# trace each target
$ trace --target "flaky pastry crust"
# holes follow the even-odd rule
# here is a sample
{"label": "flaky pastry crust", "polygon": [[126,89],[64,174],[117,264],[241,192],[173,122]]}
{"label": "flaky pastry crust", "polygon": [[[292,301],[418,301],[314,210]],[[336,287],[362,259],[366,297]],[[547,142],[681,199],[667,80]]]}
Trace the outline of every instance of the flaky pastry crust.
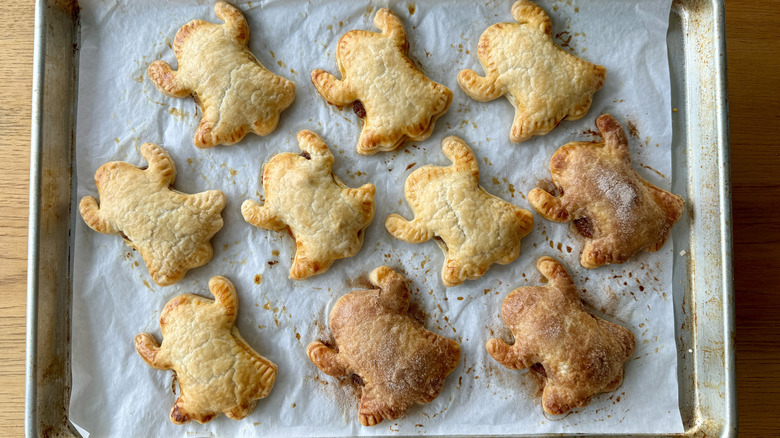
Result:
{"label": "flaky pastry crust", "polygon": [[343,106],[359,99],[365,110],[365,118],[362,132],[357,145],[357,152],[364,155],[372,155],[379,151],[392,151],[401,145],[407,138],[417,142],[428,138],[433,131],[435,120],[447,111],[452,99],[452,92],[444,86],[428,79],[407,56],[409,45],[403,25],[398,17],[387,9],[379,9],[374,18],[374,23],[382,32],[378,33],[354,29],[342,36],[337,46],[337,60],[342,80],[320,69],[314,70],[311,75],[312,82],[319,93],[332,105]]}
{"label": "flaky pastry crust", "polygon": [[480,38],[478,48],[478,58],[487,76],[482,77],[470,69],[461,71],[458,76],[458,84],[471,98],[485,102],[506,95],[516,111],[509,138],[515,143],[524,141],[535,135],[544,135],[556,127],[563,119],[574,120],[582,118],[591,106],[593,94],[603,86],[606,76],[606,69],[569,54],[554,43],[551,34],[551,22],[542,8],[527,0],[519,0],[512,7],[512,14],[517,23],[499,23],[489,27]]}
{"label": "flaky pastry crust", "polygon": [[487,342],[487,351],[494,359],[509,369],[520,369],[529,368],[541,376],[543,384],[542,405],[546,412],[553,415],[563,414],[574,408],[585,406],[594,395],[615,390],[621,385],[624,373],[623,365],[633,354],[635,346],[634,335],[627,329],[594,316],[584,308],[572,279],[561,264],[551,257],[541,257],[537,263],[537,268],[549,281],[548,286],[522,287],[511,292],[504,301],[502,307],[502,317],[514,336],[514,345],[509,345],[500,339],[494,338]]}
{"label": "flaky pastry crust", "polygon": [[230,145],[239,142],[249,130],[261,136],[271,133],[277,126],[281,111],[290,106],[294,99],[295,83],[272,73],[255,58],[247,47],[250,32],[248,24],[241,11],[228,3],[221,1],[213,6],[217,17],[224,21],[223,26],[195,19],[183,26],[176,34],[173,45],[178,65],[177,71],[164,61],[154,61],[148,68],[148,75],[153,84],[163,93],[170,97],[181,98],[192,95],[202,111],[202,118],[194,139],[194,144],[200,148],[209,148],[219,145]]}
{"label": "flaky pastry crust", "polygon": [[388,267],[382,266],[370,272],[369,281],[379,289],[354,291],[343,296],[336,303],[330,315],[330,328],[335,339],[335,346],[331,347],[320,341],[311,342],[307,349],[307,355],[314,364],[326,374],[337,377],[345,377],[355,373],[363,383],[359,409],[359,421],[365,426],[373,426],[386,419],[392,420],[404,416],[409,407],[415,403],[427,403],[433,401],[441,392],[446,378],[459,364],[460,348],[457,342],[430,332],[408,314],[409,294],[405,279]]}
{"label": "flaky pastry crust", "polygon": [[125,162],[109,162],[100,167],[94,176],[100,198],[100,206],[93,196],[82,197],[79,206],[80,214],[89,227],[100,233],[121,235],[129,245],[139,251],[147,266],[152,279],[160,286],[168,286],[182,279],[188,270],[204,265],[210,261],[213,251],[210,240],[223,226],[221,213],[225,205],[225,196],[220,190],[212,190],[190,195],[172,189],[176,174],[174,162],[163,148],[150,142],[141,146],[141,153],[148,163],[148,168],[142,169]]}
{"label": "flaky pastry crust", "polygon": [[595,122],[602,135],[603,143],[571,142],[558,149],[551,158],[550,167],[553,183],[559,186],[562,196],[557,197],[539,188],[532,189],[528,195],[529,203],[546,219],[558,222],[574,221],[577,230],[586,238],[580,261],[583,267],[594,268],[607,264],[621,264],[643,249],[652,252],[660,249],[667,239],[673,226],[682,215],[684,203],[681,197],[660,189],[643,179],[632,167],[628,139],[620,124],[610,114],[603,114]]}
{"label": "flaky pastry crust", "polygon": [[160,323],[163,341],[160,346],[151,334],[143,333],[135,337],[136,350],[148,365],[160,370],[174,369],[179,383],[180,395],[175,402],[170,414],[171,422],[181,425],[192,420],[205,423],[222,413],[235,421],[244,418],[253,412],[259,399],[266,397],[273,387],[277,372],[277,366],[251,348],[242,337],[235,326],[238,304],[236,290],[229,280],[220,276],[210,278],[209,288],[216,300],[211,300],[192,294],[179,295],[168,302],[161,314]]}
{"label": "flaky pastry crust", "polygon": [[359,188],[349,188],[332,173],[333,157],[327,146],[317,134],[307,130],[299,131],[297,138],[302,154],[284,153],[275,155],[264,165],[262,179],[266,202],[262,205],[252,200],[245,200],[241,209],[244,219],[256,227],[276,231],[288,230],[296,242],[296,253],[289,275],[290,279],[301,280],[326,271],[335,260],[353,256],[361,249],[364,237],[364,229],[373,221],[375,206],[375,185],[366,184]]}
{"label": "flaky pastry crust", "polygon": [[533,225],[533,216],[528,210],[522,209],[487,193],[479,184],[479,172],[478,163],[471,149],[459,138],[451,136],[444,139],[442,146],[443,153],[454,163],[448,167],[428,165],[414,171],[407,179],[405,185],[405,196],[415,215],[413,220],[409,221],[396,214],[389,215],[384,223],[387,231],[396,238],[412,243],[421,243],[436,237],[446,257],[442,272],[442,280],[445,286],[456,286],[468,279],[476,279],[482,276],[493,263],[507,264],[518,258],[520,251],[520,240],[529,233]]}

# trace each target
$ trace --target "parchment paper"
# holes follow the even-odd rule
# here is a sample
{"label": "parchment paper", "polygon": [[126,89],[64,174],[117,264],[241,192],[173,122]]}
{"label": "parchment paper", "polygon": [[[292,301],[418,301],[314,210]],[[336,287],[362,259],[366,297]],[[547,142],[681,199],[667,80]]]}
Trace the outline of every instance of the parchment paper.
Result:
{"label": "parchment paper", "polygon": [[[180,283],[162,289],[153,283],[141,257],[116,236],[94,233],[77,217],[75,232],[71,421],[92,436],[295,436],[499,434],[570,432],[681,432],[673,322],[671,241],[655,254],[643,253],[624,265],[585,270],[577,263],[583,240],[568,225],[549,222],[534,214],[534,230],[524,239],[521,257],[507,266],[494,265],[483,278],[446,289],[439,278],[444,255],[433,241],[417,246],[393,239],[382,227],[386,216],[394,212],[413,217],[403,197],[403,182],[413,170],[425,164],[450,165],[441,152],[441,140],[448,135],[461,136],[474,150],[480,162],[480,183],[490,193],[531,211],[525,196],[540,180],[549,179],[549,157],[565,142],[594,140],[594,118],[609,111],[629,130],[634,166],[651,183],[667,189],[671,186],[671,112],[666,36],[671,1],[539,1],[551,17],[556,41],[574,54],[607,67],[608,75],[587,116],[578,121],[564,121],[551,133],[517,145],[507,139],[514,111],[505,98],[484,104],[468,98],[457,85],[456,74],[465,67],[484,73],[476,57],[478,38],[490,24],[511,21],[511,1],[480,2],[462,1],[372,2],[238,1],[252,28],[250,48],[265,67],[297,83],[295,103],[284,112],[277,130],[264,138],[251,134],[236,146],[199,150],[191,143],[200,115],[192,99],[169,99],[156,90],[145,75],[148,64],[161,58],[176,66],[170,43],[179,27],[195,18],[216,22],[212,1],[82,0],[76,163],[78,197],[98,194],[92,176],[105,161],[126,161],[141,166],[140,145],[146,141],[163,145],[174,159],[178,170],[175,188],[188,193],[220,188],[228,198],[223,229],[213,238],[214,257],[207,266],[190,271]],[[367,273],[383,263],[406,273],[418,312],[430,330],[461,342],[461,364],[448,378],[442,394],[432,403],[413,407],[405,418],[366,429],[357,422],[357,388],[323,374],[305,357],[307,343],[328,336],[327,321],[332,304],[342,295],[365,284]],[[531,372],[506,370],[486,354],[485,341],[494,336],[512,339],[499,316],[501,303],[512,289],[542,282],[534,261],[545,254],[563,261],[582,290],[582,297],[597,314],[627,327],[636,335],[637,351],[626,367],[626,380],[618,391],[595,397],[589,405],[562,418],[549,418],[541,410],[539,384]],[[176,426],[167,419],[175,396],[172,373],[152,369],[134,352],[133,337],[147,331],[160,338],[158,314],[168,300],[184,292],[208,295],[207,280],[214,275],[227,275],[236,285],[239,296],[238,328],[251,346],[280,366],[275,388],[248,418],[236,422],[221,416],[210,423]],[[351,29],[373,30],[374,11],[387,5],[402,18],[411,43],[411,56],[428,76],[454,90],[454,101],[427,141],[407,144],[397,151],[364,158],[354,151],[362,123],[349,107],[340,110],[327,104],[314,90],[308,75],[318,67],[338,75],[334,51],[339,38]],[[377,186],[377,215],[367,231],[362,251],[353,258],[337,261],[327,273],[296,283],[286,278],[295,246],[287,234],[257,229],[243,221],[239,208],[244,199],[260,199],[259,177],[262,164],[277,152],[298,151],[295,134],[309,128],[323,137],[335,155],[334,173],[352,188],[370,182]]]}

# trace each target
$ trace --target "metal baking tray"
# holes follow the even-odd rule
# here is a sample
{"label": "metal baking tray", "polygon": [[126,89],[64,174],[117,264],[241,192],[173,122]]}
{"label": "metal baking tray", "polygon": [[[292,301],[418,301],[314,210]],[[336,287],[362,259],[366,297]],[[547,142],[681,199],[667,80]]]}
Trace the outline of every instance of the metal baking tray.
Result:
{"label": "metal baking tray", "polygon": [[[680,410],[686,437],[735,436],[737,431],[736,396],[734,361],[734,319],[731,216],[726,59],[723,0],[673,0],[667,36],[673,107],[673,193],[685,193],[687,210],[674,230],[674,296],[678,362]],[[78,4],[76,0],[36,0],[31,145],[27,329],[25,436],[80,436],[68,419],[71,377],[70,357],[73,227],[75,223],[73,168],[80,33]]]}

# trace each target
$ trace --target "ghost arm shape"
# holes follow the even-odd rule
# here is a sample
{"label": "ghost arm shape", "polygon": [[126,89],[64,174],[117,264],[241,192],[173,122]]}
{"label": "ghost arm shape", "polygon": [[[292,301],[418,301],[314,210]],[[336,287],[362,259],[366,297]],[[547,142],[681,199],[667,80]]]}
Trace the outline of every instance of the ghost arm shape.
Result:
{"label": "ghost arm shape", "polygon": [[[388,232],[395,238],[411,243],[423,243],[433,238],[435,234],[434,230],[430,229],[427,225],[431,218],[421,214],[416,214],[413,220],[409,221],[397,214],[391,214],[386,218],[385,225]],[[442,150],[446,157],[453,163],[453,167],[456,172],[467,174],[474,182],[479,180],[479,171],[475,156],[468,146],[458,137],[451,136],[444,139],[442,146]],[[406,190],[408,194],[410,188],[419,184],[423,184],[414,173],[406,180]]]}

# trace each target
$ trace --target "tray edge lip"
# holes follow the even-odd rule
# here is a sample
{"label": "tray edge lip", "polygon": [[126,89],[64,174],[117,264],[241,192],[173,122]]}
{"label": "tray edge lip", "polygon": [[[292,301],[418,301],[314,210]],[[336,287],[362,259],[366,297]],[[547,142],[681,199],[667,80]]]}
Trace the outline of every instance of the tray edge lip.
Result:
{"label": "tray edge lip", "polygon": [[40,191],[41,173],[43,92],[45,73],[45,0],[35,0],[33,72],[31,123],[29,211],[28,234],[27,296],[26,323],[27,334],[26,339],[25,392],[25,436],[34,438],[37,434],[37,406],[36,402],[37,366],[38,278],[40,211]]}

